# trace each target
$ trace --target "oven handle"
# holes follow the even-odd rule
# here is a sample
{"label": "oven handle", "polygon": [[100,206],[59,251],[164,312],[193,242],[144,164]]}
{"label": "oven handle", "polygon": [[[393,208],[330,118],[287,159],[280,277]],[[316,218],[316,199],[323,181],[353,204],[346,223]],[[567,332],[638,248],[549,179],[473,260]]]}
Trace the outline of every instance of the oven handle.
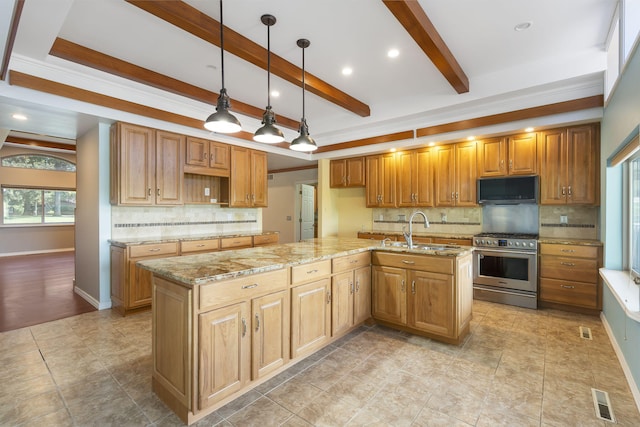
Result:
{"label": "oven handle", "polygon": [[512,254],[531,255],[535,256],[536,252],[535,251],[531,252],[524,251],[506,250],[488,249],[482,248],[475,248],[475,252],[476,252],[481,255],[484,253],[491,254],[491,253],[508,254]]}

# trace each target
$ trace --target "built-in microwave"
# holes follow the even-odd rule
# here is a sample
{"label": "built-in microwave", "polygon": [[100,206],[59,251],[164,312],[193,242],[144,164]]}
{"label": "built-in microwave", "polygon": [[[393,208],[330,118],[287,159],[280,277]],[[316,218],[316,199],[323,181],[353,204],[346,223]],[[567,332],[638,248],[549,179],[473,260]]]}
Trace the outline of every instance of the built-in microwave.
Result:
{"label": "built-in microwave", "polygon": [[537,175],[521,176],[503,177],[481,178],[477,180],[477,190],[478,204],[515,204],[532,203],[534,204],[538,202],[539,179]]}

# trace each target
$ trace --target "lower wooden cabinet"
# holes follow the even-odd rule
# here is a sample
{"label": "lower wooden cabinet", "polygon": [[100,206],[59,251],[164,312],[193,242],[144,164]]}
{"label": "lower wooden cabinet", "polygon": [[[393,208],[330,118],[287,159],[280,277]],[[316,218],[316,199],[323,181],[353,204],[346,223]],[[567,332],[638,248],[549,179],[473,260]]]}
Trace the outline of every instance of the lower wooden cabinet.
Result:
{"label": "lower wooden cabinet", "polygon": [[252,299],[252,380],[257,380],[285,365],[289,361],[290,333],[290,311],[289,294],[288,290],[284,290],[258,298]]}
{"label": "lower wooden cabinet", "polygon": [[581,245],[540,243],[539,279],[539,298],[541,305],[555,307],[575,311],[583,311],[589,313],[598,313],[602,308],[602,286],[598,271],[602,263],[602,247],[598,245]]}
{"label": "lower wooden cabinet", "polygon": [[374,252],[372,259],[373,266],[372,281],[372,316],[378,322],[414,333],[435,337],[446,342],[459,343],[468,332],[472,306],[472,267],[471,255],[456,258],[408,255],[397,253]]}
{"label": "lower wooden cabinet", "polygon": [[331,281],[328,277],[308,284],[296,286],[291,289],[291,357],[293,358],[309,354],[324,346],[331,336]]}

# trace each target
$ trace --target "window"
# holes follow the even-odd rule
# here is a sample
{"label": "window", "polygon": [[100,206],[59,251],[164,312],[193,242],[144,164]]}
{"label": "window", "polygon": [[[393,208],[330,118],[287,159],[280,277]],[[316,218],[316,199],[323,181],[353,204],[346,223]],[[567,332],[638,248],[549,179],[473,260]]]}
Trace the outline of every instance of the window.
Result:
{"label": "window", "polygon": [[622,22],[623,34],[622,32],[623,60],[623,64],[627,61],[640,32],[640,0],[624,0],[622,4],[623,13]]}
{"label": "window", "polygon": [[640,277],[640,155],[636,154],[628,162],[628,194],[629,212],[628,225],[629,229],[628,254],[628,261],[629,269],[634,278]]}
{"label": "window", "polygon": [[52,156],[37,154],[19,154],[3,157],[1,165],[5,167],[26,168],[31,169],[48,170],[72,172],[76,172],[76,165],[68,160]]}
{"label": "window", "polygon": [[37,224],[50,224],[75,223],[76,192],[67,190],[44,189],[32,188],[2,188],[3,212],[3,224],[8,225]]}

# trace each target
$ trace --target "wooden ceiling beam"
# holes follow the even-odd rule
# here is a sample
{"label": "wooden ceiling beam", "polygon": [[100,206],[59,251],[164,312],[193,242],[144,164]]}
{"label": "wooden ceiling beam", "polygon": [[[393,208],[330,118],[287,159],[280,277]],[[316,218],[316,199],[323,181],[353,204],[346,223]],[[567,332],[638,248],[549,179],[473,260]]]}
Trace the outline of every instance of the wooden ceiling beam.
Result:
{"label": "wooden ceiling beam", "polygon": [[[182,1],[132,0],[125,0],[129,3],[146,11],[151,14],[172,24],[179,28],[216,46],[220,46],[220,26],[219,22]],[[368,105],[362,102],[309,73],[305,71],[305,80],[306,90],[328,101],[362,117],[370,117],[370,109]],[[263,69],[267,70],[267,50],[258,44],[225,26],[224,31],[225,50],[230,53]],[[287,81],[300,87],[302,86],[302,69],[283,58],[271,52],[271,73]]]}
{"label": "wooden ceiling beam", "polygon": [[451,85],[459,94],[469,92],[469,82],[468,78],[442,38],[420,5],[417,0],[383,0],[383,2],[443,75],[448,80]]}
{"label": "wooden ceiling beam", "polygon": [[76,146],[73,144],[66,144],[57,142],[32,139],[8,135],[5,141],[7,143],[19,144],[21,145],[39,148],[45,148],[63,150],[72,152],[76,152]]}
{"label": "wooden ceiling beam", "polygon": [[[85,47],[64,39],[56,38],[49,54],[60,58],[150,86],[215,106],[219,93],[212,92],[167,76]],[[233,99],[231,103],[233,111],[261,120],[265,110]],[[299,126],[299,121],[278,115],[277,120],[278,124],[290,129],[297,130]]]}

